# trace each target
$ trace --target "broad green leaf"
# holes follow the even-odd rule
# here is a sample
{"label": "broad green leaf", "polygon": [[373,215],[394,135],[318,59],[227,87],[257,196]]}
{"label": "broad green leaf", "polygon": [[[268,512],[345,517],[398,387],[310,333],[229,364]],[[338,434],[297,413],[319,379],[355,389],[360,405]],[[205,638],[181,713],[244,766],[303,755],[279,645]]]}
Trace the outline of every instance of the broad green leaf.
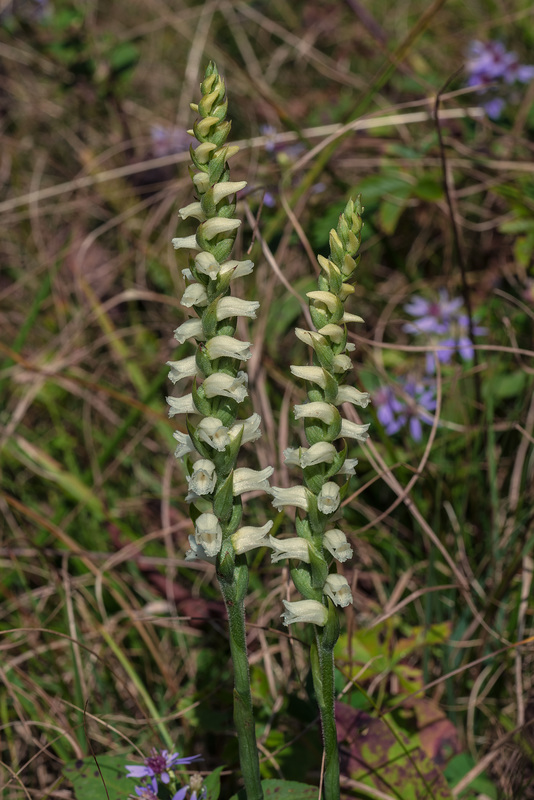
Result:
{"label": "broad green leaf", "polygon": [[134,783],[126,777],[126,764],[131,763],[131,759],[126,756],[118,756],[100,755],[95,758],[91,757],[74,760],[64,765],[63,770],[64,776],[72,783],[76,800],[123,800],[133,791]]}
{"label": "broad green leaf", "polygon": [[[265,800],[316,800],[318,793],[318,788],[315,786],[294,781],[286,781],[275,779],[262,780],[262,786]],[[233,796],[230,800],[246,800],[246,794],[243,788],[239,793]]]}

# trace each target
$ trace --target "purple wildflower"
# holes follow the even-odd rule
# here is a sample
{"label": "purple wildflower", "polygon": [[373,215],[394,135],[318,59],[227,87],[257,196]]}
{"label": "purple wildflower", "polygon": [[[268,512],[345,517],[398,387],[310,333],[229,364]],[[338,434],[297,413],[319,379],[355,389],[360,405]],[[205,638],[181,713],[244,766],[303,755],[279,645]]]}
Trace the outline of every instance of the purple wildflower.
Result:
{"label": "purple wildflower", "polygon": [[[406,333],[431,335],[431,342],[440,345],[436,352],[440,363],[449,363],[454,352],[458,352],[463,360],[472,360],[474,355],[473,344],[469,336],[469,319],[462,307],[463,303],[461,298],[449,299],[447,290],[440,290],[439,295],[439,302],[431,301],[415,295],[410,302],[403,307],[406,312],[417,318],[412,322],[407,323],[402,327]],[[426,358],[426,374],[433,374],[435,370],[435,365],[433,353],[429,352]],[[473,335],[484,335],[488,329],[474,324],[473,329]]]}
{"label": "purple wildflower", "polygon": [[402,393],[400,399],[391,386],[383,387],[374,394],[373,401],[377,408],[377,415],[387,434],[392,436],[408,424],[411,437],[417,442],[421,441],[423,435],[421,423],[432,424],[431,412],[435,410],[436,404],[433,387],[427,387],[410,379],[398,387]]}
{"label": "purple wildflower", "polygon": [[[469,47],[468,58],[466,65],[468,76],[467,85],[488,87],[497,83],[504,83],[510,85],[517,83],[527,83],[534,78],[534,66],[521,65],[516,53],[506,50],[502,42],[492,41],[485,43],[478,41],[472,41]],[[490,97],[482,103],[490,118],[497,119],[500,115],[506,103],[505,98],[495,97]],[[486,89],[482,89],[481,94],[487,95]]]}
{"label": "purple wildflower", "polygon": [[141,800],[158,800],[157,793],[157,785],[155,790],[149,786],[143,787],[135,787],[136,796],[130,794],[130,798],[137,800],[141,797]]}
{"label": "purple wildflower", "polygon": [[404,310],[412,316],[419,318],[412,323],[406,323],[403,327],[404,331],[410,333],[431,333],[442,335],[447,333],[457,310],[462,306],[463,302],[461,298],[456,298],[449,300],[447,290],[439,290],[439,301],[427,300],[419,296],[413,296],[410,302],[404,306]]}
{"label": "purple wildflower", "polygon": [[150,135],[152,146],[152,152],[155,158],[174,154],[188,150],[190,142],[190,137],[183,128],[153,124],[150,128]]}
{"label": "purple wildflower", "polygon": [[145,765],[126,765],[126,769],[129,770],[127,777],[134,778],[142,778],[149,779],[150,783],[154,792],[157,792],[157,777],[165,784],[170,783],[169,769],[173,770],[178,765],[190,763],[201,757],[197,755],[180,759],[178,753],[169,753],[166,749],[160,752],[153,747],[152,755],[145,759]]}

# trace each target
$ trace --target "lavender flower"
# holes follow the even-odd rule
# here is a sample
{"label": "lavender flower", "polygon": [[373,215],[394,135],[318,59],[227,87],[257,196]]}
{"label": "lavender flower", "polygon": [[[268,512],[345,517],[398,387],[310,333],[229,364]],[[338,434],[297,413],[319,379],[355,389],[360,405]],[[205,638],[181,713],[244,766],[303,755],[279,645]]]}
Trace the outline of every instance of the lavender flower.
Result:
{"label": "lavender flower", "polygon": [[[534,76],[534,66],[521,65],[516,53],[506,50],[502,42],[492,41],[485,43],[478,41],[472,41],[469,47],[468,56],[466,67],[468,74],[467,86],[489,86],[498,83],[511,85],[519,83],[528,83]],[[505,98],[494,96],[489,96],[486,89],[482,89],[480,93],[489,98],[482,104],[491,119],[498,119],[506,103]]]}
{"label": "lavender flower", "polygon": [[157,779],[160,779],[164,784],[168,784],[170,780],[169,770],[174,770],[176,766],[183,764],[189,764],[202,756],[197,755],[180,759],[178,753],[171,752],[164,750],[160,752],[156,748],[152,748],[152,755],[146,758],[144,766],[138,765],[126,765],[126,769],[129,771],[126,777],[148,779],[148,784],[154,792],[157,792]]}
{"label": "lavender flower", "polygon": [[382,387],[373,395],[373,401],[377,409],[377,417],[384,427],[387,434],[392,436],[408,424],[411,437],[417,442],[421,441],[423,435],[421,423],[432,424],[432,418],[429,412],[435,411],[436,402],[433,388],[425,386],[412,380],[408,380],[400,386],[403,395],[399,398],[391,386]]}
{"label": "lavender flower", "polygon": [[[461,298],[449,299],[447,290],[439,290],[439,301],[432,301],[415,295],[409,303],[404,306],[405,311],[416,318],[413,322],[405,323],[403,330],[408,333],[415,334],[424,334],[431,343],[440,345],[436,352],[440,363],[449,363],[454,352],[458,352],[463,360],[473,360],[473,344],[469,337],[469,319],[463,308],[463,302]],[[426,360],[426,373],[432,375],[435,370],[433,352],[428,352]],[[487,332],[486,328],[475,325],[472,332],[476,335],[483,335]]]}
{"label": "lavender flower", "polygon": [[157,124],[153,124],[150,128],[150,135],[152,147],[152,152],[155,158],[174,154],[188,150],[190,141],[190,138],[185,129],[178,127],[168,126]]}

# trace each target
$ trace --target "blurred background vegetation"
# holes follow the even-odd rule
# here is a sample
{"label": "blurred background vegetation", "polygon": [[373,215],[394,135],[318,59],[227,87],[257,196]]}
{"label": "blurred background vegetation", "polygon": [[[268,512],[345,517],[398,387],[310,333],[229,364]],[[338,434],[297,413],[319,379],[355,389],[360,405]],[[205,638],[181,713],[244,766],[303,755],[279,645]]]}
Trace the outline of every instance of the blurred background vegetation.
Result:
{"label": "blurred background vegetation", "polygon": [[[250,366],[250,405],[262,414],[265,437],[247,450],[248,467],[276,466],[275,485],[294,483],[280,454],[301,435],[288,410],[305,392],[290,380],[289,363],[307,363],[307,349],[293,336],[318,268],[313,253],[328,253],[328,233],[349,196],[362,192],[365,209],[364,245],[352,310],[366,319],[356,335],[354,382],[376,400],[361,416],[372,423],[370,441],[356,453],[360,461],[343,517],[356,557],[344,568],[355,595],[337,651],[343,792],[352,797],[534,797],[533,644],[516,645],[532,634],[534,271],[534,82],[497,80],[487,94],[468,85],[471,43],[499,42],[525,66],[534,61],[534,9],[528,0],[400,0],[274,0],[264,1],[0,0],[0,560],[0,785],[6,798],[74,797],[61,765],[74,759],[115,752],[127,759],[174,742],[182,754],[202,753],[205,772],[224,765],[223,799],[235,791],[237,758],[224,612],[212,566],[183,560],[190,531],[185,475],[173,455],[175,422],[166,419],[167,361],[190,354],[189,344],[176,349],[172,331],[187,317],[179,302],[188,255],[172,251],[171,237],[190,233],[186,223],[177,224],[177,209],[192,200],[187,148],[198,86],[208,59],[214,59],[228,84],[232,138],[242,149],[232,161],[232,178],[250,182],[240,197],[241,228],[235,258],[251,252],[257,270],[241,282],[241,296],[263,301],[258,319],[240,334],[255,344]],[[251,669],[264,776],[319,782],[321,744],[307,667],[309,631],[281,629],[280,614],[289,576],[260,553],[254,556],[249,603]],[[476,350],[440,361],[436,338],[410,328],[413,297],[435,304],[459,297],[462,324]],[[261,524],[275,514],[266,499],[248,501],[249,524]],[[499,114],[489,116],[488,99],[499,101]],[[388,402],[399,424],[386,421]]]}

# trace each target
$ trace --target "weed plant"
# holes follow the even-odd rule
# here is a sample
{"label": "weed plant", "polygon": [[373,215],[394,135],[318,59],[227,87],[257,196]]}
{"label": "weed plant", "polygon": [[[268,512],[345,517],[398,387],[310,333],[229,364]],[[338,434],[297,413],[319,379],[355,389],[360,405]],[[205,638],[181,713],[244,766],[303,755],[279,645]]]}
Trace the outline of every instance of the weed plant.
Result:
{"label": "weed plant", "polygon": [[[293,331],[306,325],[306,293],[316,289],[317,253],[328,256],[329,236],[349,198],[361,194],[365,209],[358,282],[347,307],[366,321],[347,340],[355,345],[353,383],[373,398],[361,418],[348,406],[346,415],[354,424],[371,421],[370,438],[349,455],[360,460],[343,505],[343,524],[355,556],[342,566],[355,602],[341,612],[341,635],[334,652],[342,797],[418,798],[533,797],[532,595],[534,394],[534,271],[533,94],[529,62],[534,40],[532,10],[527,2],[303,2],[92,4],[29,1],[0,4],[0,486],[0,788],[5,799],[85,796],[80,771],[97,769],[111,796],[126,797],[134,785],[115,766],[141,762],[155,748],[203,758],[190,768],[212,776],[208,798],[228,798],[241,787],[232,712],[232,677],[225,610],[212,564],[185,559],[190,534],[187,474],[173,455],[173,432],[186,426],[166,416],[167,362],[190,356],[187,344],[177,346],[171,332],[187,318],[180,301],[189,254],[172,249],[171,238],[193,233],[176,215],[191,199],[187,127],[205,66],[213,58],[227,82],[232,108],[233,180],[249,182],[238,199],[239,227],[233,257],[255,261],[255,274],[239,278],[240,297],[262,303],[255,320],[239,319],[236,336],[250,343],[248,414],[260,410],[264,436],[242,446],[249,468],[275,467],[273,486],[293,484],[282,451],[306,443],[290,410],[305,401],[303,384],[293,379],[289,365],[308,364],[308,347]],[[283,627],[280,617],[289,595],[289,573],[258,550],[248,555],[247,638],[261,777],[307,782],[314,798],[321,778],[322,747],[310,669],[311,629]],[[259,497],[248,501],[258,527],[279,516]],[[508,67],[488,73],[487,52],[500,54]],[[196,791],[184,763],[183,784]]]}

